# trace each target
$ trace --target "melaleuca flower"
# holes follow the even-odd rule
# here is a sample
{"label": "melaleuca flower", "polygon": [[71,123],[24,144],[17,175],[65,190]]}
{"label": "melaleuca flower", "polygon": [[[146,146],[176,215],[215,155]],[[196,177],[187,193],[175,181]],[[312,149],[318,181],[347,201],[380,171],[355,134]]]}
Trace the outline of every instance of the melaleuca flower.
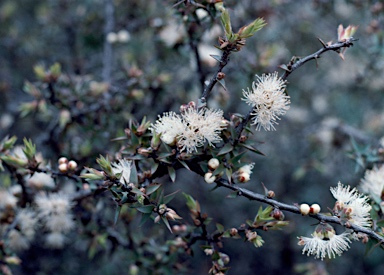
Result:
{"label": "melaleuca flower", "polygon": [[351,233],[345,232],[339,235],[332,233],[327,234],[328,238],[325,238],[324,234],[314,232],[312,235],[312,238],[304,237],[299,237],[298,245],[304,246],[302,253],[308,255],[306,256],[313,255],[317,258],[319,258],[322,260],[326,257],[330,258],[335,258],[336,255],[341,255],[345,251],[349,249],[349,244],[351,241],[349,238]]}
{"label": "melaleuca flower", "polygon": [[384,166],[379,167],[375,166],[372,170],[366,170],[364,177],[361,181],[360,188],[363,192],[368,194],[377,201],[381,201],[384,196]]}
{"label": "melaleuca flower", "polygon": [[125,184],[129,184],[130,177],[132,166],[132,161],[127,160],[123,159],[120,159],[118,163],[117,162],[111,163],[113,173],[116,174],[120,174],[120,183],[124,185]]}
{"label": "melaleuca flower", "polygon": [[220,110],[213,110],[206,108],[199,110],[189,106],[181,115],[172,112],[168,113],[165,113],[163,117],[159,117],[155,124],[152,124],[150,128],[152,132],[156,132],[156,134],[161,134],[161,138],[166,144],[173,145],[177,144],[181,151],[186,151],[190,153],[197,150],[198,147],[202,147],[207,142],[210,146],[214,146],[214,143],[218,143],[222,140],[220,136],[221,131],[226,128],[226,124],[224,123],[223,112]]}
{"label": "melaleuca flower", "polygon": [[44,225],[48,232],[45,237],[45,241],[46,246],[56,248],[62,248],[65,239],[63,234],[67,232],[72,229],[75,225],[73,220],[73,216],[70,211],[72,206],[72,203],[69,198],[65,194],[59,193],[53,193],[49,194],[41,193],[35,197],[35,202],[37,206],[38,215],[41,219]]}
{"label": "melaleuca flower", "polygon": [[262,126],[266,131],[275,130],[274,124],[278,124],[276,120],[279,120],[281,115],[284,115],[289,108],[290,101],[289,96],[284,93],[286,85],[284,80],[278,77],[277,71],[267,75],[263,74],[261,77],[257,76],[257,81],[252,83],[252,89],[247,88],[247,91],[243,90],[243,94],[244,98],[241,99],[253,107],[253,114],[252,125],[256,125],[256,129],[260,130]]}
{"label": "melaleuca flower", "polygon": [[371,220],[370,215],[371,206],[367,202],[369,197],[359,194],[356,188],[350,190],[350,186],[344,186],[339,182],[337,187],[333,188],[331,186],[330,190],[334,197],[337,201],[334,208],[335,213],[344,221],[361,226],[365,227],[370,228],[371,224]]}
{"label": "melaleuca flower", "polygon": [[176,138],[181,134],[179,133],[183,132],[185,127],[183,122],[180,116],[173,112],[165,112],[161,118],[159,115],[159,119],[155,122],[157,123],[151,125],[150,129],[152,132],[156,132],[157,134],[161,134],[161,140],[165,143],[169,145],[174,145],[176,142]]}
{"label": "melaleuca flower", "polygon": [[181,151],[186,150],[189,154],[193,151],[197,151],[197,147],[203,146],[205,141],[211,146],[214,146],[213,143],[217,143],[222,140],[220,136],[221,131],[226,127],[223,123],[223,110],[213,110],[206,108],[204,108],[198,111],[194,108],[188,108],[182,115],[181,114],[185,128],[184,131],[179,134],[178,145],[181,149]]}

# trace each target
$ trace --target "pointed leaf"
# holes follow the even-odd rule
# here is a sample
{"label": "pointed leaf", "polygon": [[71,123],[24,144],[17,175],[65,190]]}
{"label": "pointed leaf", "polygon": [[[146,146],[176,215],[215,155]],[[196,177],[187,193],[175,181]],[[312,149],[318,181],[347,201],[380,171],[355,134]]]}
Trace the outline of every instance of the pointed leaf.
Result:
{"label": "pointed leaf", "polygon": [[135,208],[138,209],[136,210],[144,214],[149,214],[153,212],[153,209],[156,207],[153,205],[146,205],[144,206],[139,207]]}
{"label": "pointed leaf", "polygon": [[147,214],[142,214],[142,216],[139,226],[140,227],[151,217],[151,213],[145,213]]}
{"label": "pointed leaf", "polygon": [[166,204],[170,202],[180,190],[178,190],[174,192],[165,196],[164,195],[163,203]]}
{"label": "pointed leaf", "polygon": [[151,194],[161,187],[163,186],[160,184],[151,184],[153,185],[148,185],[150,186],[146,187],[146,194],[149,195]]}
{"label": "pointed leaf", "polygon": [[221,63],[221,56],[217,55],[210,55],[210,56],[220,63]]}
{"label": "pointed leaf", "polygon": [[230,143],[226,143],[228,144],[224,144],[226,145],[222,147],[218,154],[219,155],[223,155],[230,152],[234,149],[232,145]]}
{"label": "pointed leaf", "polygon": [[185,161],[181,160],[177,160],[188,170],[191,171],[191,170],[187,164],[186,165]]}
{"label": "pointed leaf", "polygon": [[118,220],[119,215],[121,211],[122,206],[121,205],[117,205],[116,211],[115,212],[114,221],[114,225],[116,225]]}
{"label": "pointed leaf", "polygon": [[240,146],[244,147],[253,152],[257,154],[259,154],[265,156],[265,154],[264,154],[260,151],[251,145],[246,143],[239,143],[239,147]]}
{"label": "pointed leaf", "polygon": [[174,168],[170,166],[168,166],[168,172],[170,177],[173,183],[174,181],[175,183],[176,177],[176,172]]}
{"label": "pointed leaf", "polygon": [[161,216],[161,218],[164,223],[171,233],[173,234],[173,232],[167,219],[163,216]]}
{"label": "pointed leaf", "polygon": [[139,183],[138,178],[138,176],[135,162],[132,162],[131,169],[130,177],[129,179],[130,183],[134,183],[136,185]]}
{"label": "pointed leaf", "polygon": [[217,79],[218,83],[223,87],[226,92],[227,90],[225,83],[225,80],[223,79],[219,79],[221,80]]}

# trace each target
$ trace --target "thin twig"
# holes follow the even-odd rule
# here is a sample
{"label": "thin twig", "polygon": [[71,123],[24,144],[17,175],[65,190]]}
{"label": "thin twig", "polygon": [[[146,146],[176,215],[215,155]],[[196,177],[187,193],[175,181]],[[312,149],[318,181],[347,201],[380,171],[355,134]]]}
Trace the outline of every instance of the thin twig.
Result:
{"label": "thin twig", "polygon": [[209,96],[214,86],[217,82],[218,81],[217,77],[220,72],[222,72],[223,69],[227,64],[229,60],[229,55],[230,55],[232,51],[230,50],[224,49],[223,53],[222,54],[218,68],[216,72],[212,78],[210,79],[209,83],[205,88],[203,93],[201,99],[200,99],[202,103],[205,103]]}
{"label": "thin twig", "polygon": [[307,62],[311,60],[316,60],[321,57],[322,54],[328,51],[334,51],[338,52],[339,51],[343,48],[347,48],[353,46],[353,42],[359,40],[352,37],[342,42],[333,43],[335,44],[327,45],[323,44],[323,48],[320,49],[316,52],[312,54],[298,60],[292,64],[291,62],[286,65],[287,67],[282,77],[283,80],[286,80],[289,75],[294,71],[303,65]]}
{"label": "thin twig", "polygon": [[[236,186],[238,185],[230,184],[226,179],[221,179],[216,182],[218,186],[227,188],[231,190],[236,191],[239,196],[242,196],[251,200],[254,200],[268,204],[279,209],[297,214],[301,214],[301,213],[298,207],[294,205],[289,205],[267,197],[261,194],[255,193],[247,189]],[[308,216],[323,222],[325,222],[338,224],[343,226],[356,232],[360,232],[366,234],[372,238],[378,241],[379,243],[384,244],[384,237],[371,230],[357,225],[351,224],[344,224],[338,217],[334,216],[329,216],[322,214],[318,214],[312,215],[312,214]]]}

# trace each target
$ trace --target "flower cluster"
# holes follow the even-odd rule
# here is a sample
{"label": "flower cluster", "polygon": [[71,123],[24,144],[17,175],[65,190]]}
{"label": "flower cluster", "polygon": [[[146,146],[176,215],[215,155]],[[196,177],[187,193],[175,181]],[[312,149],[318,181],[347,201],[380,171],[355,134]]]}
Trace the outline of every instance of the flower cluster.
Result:
{"label": "flower cluster", "polygon": [[260,130],[262,126],[266,131],[275,130],[274,124],[278,124],[277,121],[281,118],[278,116],[284,115],[289,108],[290,101],[289,96],[284,93],[286,85],[284,80],[278,77],[277,71],[267,75],[263,74],[261,77],[257,76],[257,81],[252,83],[252,89],[243,90],[243,100],[254,108],[252,115],[253,115],[252,124],[256,125],[256,129]]}
{"label": "flower cluster", "polygon": [[74,227],[73,217],[70,211],[72,204],[69,198],[65,194],[57,193],[52,193],[48,194],[42,193],[36,196],[35,201],[37,208],[39,218],[41,218],[44,223],[46,230],[50,232],[46,235],[45,244],[49,247],[56,248],[60,248],[64,246],[65,240],[65,234]]}
{"label": "flower cluster", "polygon": [[214,110],[206,108],[198,110],[192,106],[187,108],[179,115],[173,112],[165,113],[155,122],[157,123],[151,125],[151,131],[161,135],[161,140],[168,145],[177,145],[181,151],[186,151],[190,153],[197,150],[198,147],[202,147],[207,142],[210,146],[214,146],[214,143],[218,143],[222,140],[220,136],[221,131],[227,127],[224,119],[222,110]]}
{"label": "flower cluster", "polygon": [[331,186],[330,190],[335,199],[337,200],[334,208],[335,214],[339,216],[343,221],[360,226],[370,228],[371,226],[371,221],[370,214],[371,206],[367,202],[369,197],[359,194],[356,188],[350,190],[350,186],[344,186],[339,182],[337,187],[333,188]]}

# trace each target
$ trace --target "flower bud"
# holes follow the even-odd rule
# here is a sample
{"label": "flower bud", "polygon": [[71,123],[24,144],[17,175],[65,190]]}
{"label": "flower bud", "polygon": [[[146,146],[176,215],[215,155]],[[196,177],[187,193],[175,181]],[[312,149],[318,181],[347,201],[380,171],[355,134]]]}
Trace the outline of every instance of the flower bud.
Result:
{"label": "flower bud", "polygon": [[275,192],[271,190],[269,190],[267,194],[267,197],[270,198],[274,198],[275,196]]}
{"label": "flower bud", "polygon": [[60,157],[58,161],[58,163],[59,165],[64,163],[67,164],[68,163],[68,159],[65,157]]}
{"label": "flower bud", "polygon": [[280,210],[276,208],[272,211],[271,215],[274,219],[282,221],[280,220],[284,220],[285,216],[283,212]]}
{"label": "flower bud", "polygon": [[66,163],[61,163],[58,167],[59,171],[63,173],[67,172],[68,170],[68,164]]}
{"label": "flower bud", "polygon": [[225,77],[225,73],[221,72],[217,73],[217,79],[220,80],[224,79]]}
{"label": "flower bud", "polygon": [[213,171],[218,168],[218,167],[220,164],[219,160],[216,158],[211,158],[208,162],[208,168]]}
{"label": "flower bud", "polygon": [[310,211],[310,206],[307,204],[301,204],[299,208],[302,215],[308,215]]}
{"label": "flower bud", "polygon": [[238,230],[235,228],[231,228],[230,231],[230,235],[232,236],[236,236],[238,234]]}
{"label": "flower bud", "polygon": [[241,173],[238,176],[238,181],[242,183],[248,182],[250,179],[250,174],[245,172]]}
{"label": "flower bud", "polygon": [[206,183],[211,184],[216,180],[216,176],[213,176],[211,172],[207,172],[204,176],[204,181],[205,179]]}
{"label": "flower bud", "polygon": [[69,161],[67,166],[69,170],[73,170],[72,171],[76,170],[77,166],[77,163],[75,161],[71,160],[72,161]]}
{"label": "flower bud", "polygon": [[312,214],[316,214],[320,212],[321,210],[320,206],[317,204],[312,204],[310,208],[310,213]]}

